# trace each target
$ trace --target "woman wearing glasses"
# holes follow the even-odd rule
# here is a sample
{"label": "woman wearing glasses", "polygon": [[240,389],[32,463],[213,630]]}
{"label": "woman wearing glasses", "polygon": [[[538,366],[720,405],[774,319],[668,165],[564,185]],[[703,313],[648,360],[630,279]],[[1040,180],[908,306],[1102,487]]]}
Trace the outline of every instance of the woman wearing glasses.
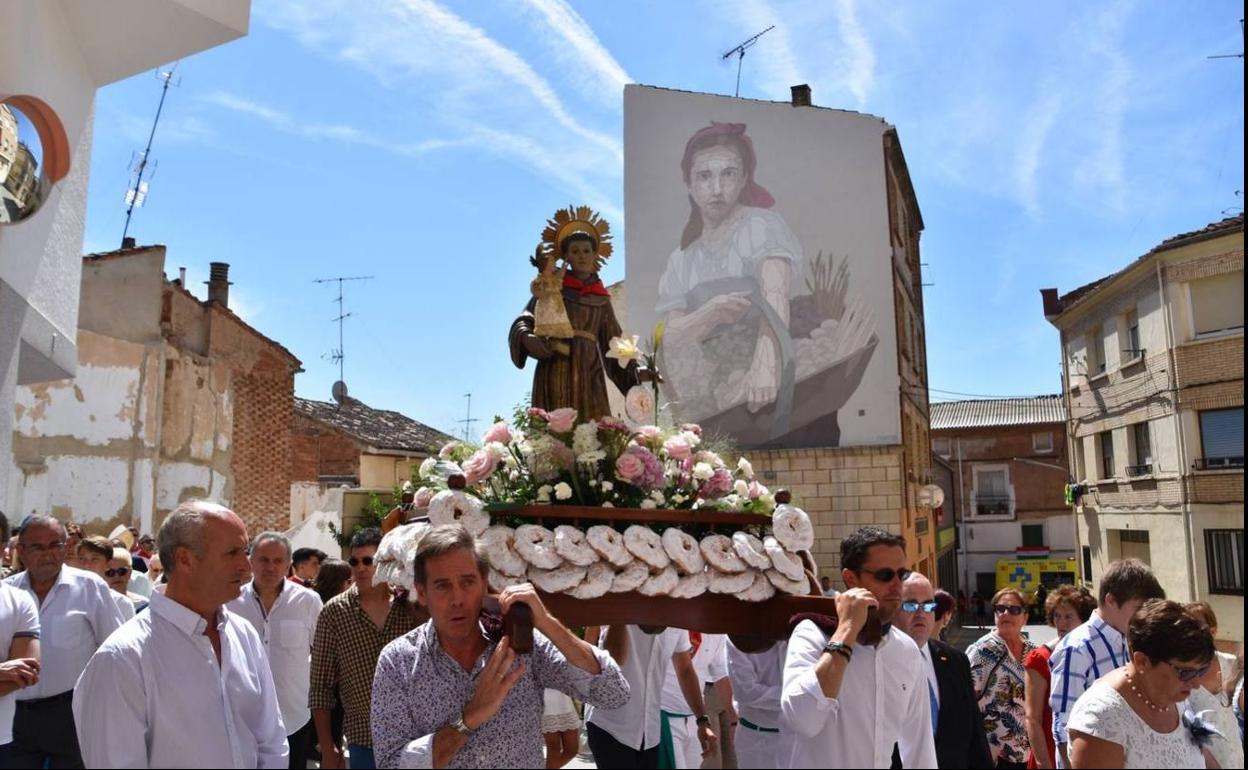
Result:
{"label": "woman wearing glasses", "polygon": [[1200,768],[1217,766],[1204,748],[1210,739],[1203,722],[1193,723],[1186,701],[1213,663],[1215,647],[1209,630],[1175,601],[1152,599],[1131,617],[1127,636],[1130,653],[1130,662],[1098,679],[1074,704],[1067,726],[1070,743],[1070,758],[1073,768]]}
{"label": "woman wearing glasses", "polygon": [[1023,633],[1026,617],[1026,600],[1018,589],[1007,587],[997,592],[991,599],[996,628],[970,646],[966,652],[971,664],[971,673],[995,767],[1000,768],[1024,768],[1030,746],[1025,727],[1024,659],[1035,647]]}

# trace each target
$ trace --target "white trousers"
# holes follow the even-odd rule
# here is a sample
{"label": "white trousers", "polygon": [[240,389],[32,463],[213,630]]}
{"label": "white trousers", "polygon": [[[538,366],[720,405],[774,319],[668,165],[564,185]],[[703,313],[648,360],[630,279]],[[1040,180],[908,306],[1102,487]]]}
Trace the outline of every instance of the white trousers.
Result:
{"label": "white trousers", "polygon": [[671,733],[675,758],[675,767],[679,770],[698,770],[702,764],[702,754],[701,745],[698,737],[696,721],[692,715],[688,717],[669,717],[669,725]]}
{"label": "white trousers", "polygon": [[786,760],[778,756],[781,750],[780,733],[770,732],[763,732],[749,728],[739,723],[735,729],[734,736],[738,767],[743,768],[776,768]]}

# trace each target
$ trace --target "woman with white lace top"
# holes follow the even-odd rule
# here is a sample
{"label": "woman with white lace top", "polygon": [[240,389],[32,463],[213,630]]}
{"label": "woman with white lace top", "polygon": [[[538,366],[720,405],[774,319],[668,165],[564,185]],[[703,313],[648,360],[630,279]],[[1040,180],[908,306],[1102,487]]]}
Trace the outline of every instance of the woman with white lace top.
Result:
{"label": "woman with white lace top", "polygon": [[1074,768],[1200,768],[1217,766],[1207,750],[1211,738],[1209,725],[1191,711],[1187,699],[1214,664],[1214,640],[1206,627],[1177,602],[1154,598],[1145,603],[1133,616],[1128,627],[1129,663],[1097,680],[1076,702],[1066,725],[1070,739],[1070,762]]}

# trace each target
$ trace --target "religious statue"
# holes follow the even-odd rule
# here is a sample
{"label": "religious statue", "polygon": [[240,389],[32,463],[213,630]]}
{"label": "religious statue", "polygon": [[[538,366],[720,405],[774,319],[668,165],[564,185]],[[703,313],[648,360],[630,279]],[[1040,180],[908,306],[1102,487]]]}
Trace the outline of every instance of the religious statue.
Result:
{"label": "religious statue", "polygon": [[586,206],[560,210],[548,222],[535,256],[529,261],[541,271],[531,285],[532,298],[510,328],[509,341],[511,359],[521,369],[530,357],[537,361],[532,390],[532,406],[548,410],[566,407],[575,408],[580,419],[597,419],[611,414],[607,393],[607,377],[623,392],[654,377],[634,360],[621,364],[617,358],[608,358],[609,341],[623,333],[613,311],[610,295],[597,274],[612,252],[608,223]]}

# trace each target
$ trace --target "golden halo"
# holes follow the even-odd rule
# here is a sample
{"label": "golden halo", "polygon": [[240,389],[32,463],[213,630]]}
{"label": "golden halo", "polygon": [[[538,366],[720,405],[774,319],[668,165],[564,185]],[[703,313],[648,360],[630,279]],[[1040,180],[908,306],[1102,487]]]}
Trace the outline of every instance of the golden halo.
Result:
{"label": "golden halo", "polygon": [[609,223],[587,206],[570,207],[556,211],[553,217],[549,219],[542,234],[542,245],[545,253],[560,256],[560,243],[568,236],[577,233],[584,233],[594,238],[597,243],[598,264],[600,268],[613,253]]}

